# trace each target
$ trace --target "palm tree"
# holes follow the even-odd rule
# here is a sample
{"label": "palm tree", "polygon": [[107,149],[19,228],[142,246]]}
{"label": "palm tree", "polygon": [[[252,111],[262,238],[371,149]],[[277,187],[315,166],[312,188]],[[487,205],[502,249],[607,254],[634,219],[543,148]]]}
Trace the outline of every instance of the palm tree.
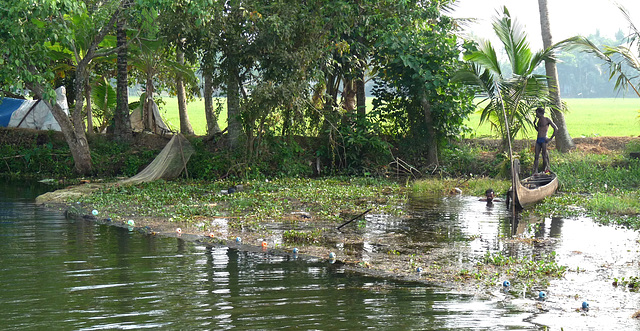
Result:
{"label": "palm tree", "polygon": [[479,96],[483,97],[480,122],[489,121],[493,129],[501,135],[505,149],[510,141],[522,130],[526,130],[532,126],[532,110],[539,106],[549,102],[549,96],[546,76],[533,73],[546,59],[553,59],[553,50],[560,46],[556,45],[534,53],[531,49],[522,26],[516,20],[511,18],[508,9],[504,6],[502,15],[494,19],[493,28],[504,48],[509,62],[508,70],[502,69],[496,50],[490,41],[480,40],[475,51],[465,55],[466,67],[458,73],[458,79],[476,88]]}
{"label": "palm tree", "polygon": [[[545,61],[545,69],[547,77],[552,107],[551,112],[552,118],[558,128],[558,132],[556,132],[556,147],[562,152],[567,152],[575,148],[573,141],[567,130],[566,123],[562,111],[564,108],[560,95],[560,87],[558,78],[558,74],[555,61],[549,59]],[[547,0],[538,0],[540,15],[540,24],[544,48],[550,48],[553,44],[548,12]]]}
{"label": "palm tree", "polygon": [[[625,91],[631,88],[640,98],[640,84],[634,84],[640,76],[640,32],[633,22],[627,10],[619,4],[618,7],[627,21],[631,32],[627,39],[627,45],[611,46],[605,46],[601,49],[585,37],[573,37],[571,46],[582,48],[585,52],[593,54],[602,60],[609,66],[610,74],[610,79],[616,78],[615,89],[621,91]],[[632,51],[635,46],[637,48],[637,52]]]}

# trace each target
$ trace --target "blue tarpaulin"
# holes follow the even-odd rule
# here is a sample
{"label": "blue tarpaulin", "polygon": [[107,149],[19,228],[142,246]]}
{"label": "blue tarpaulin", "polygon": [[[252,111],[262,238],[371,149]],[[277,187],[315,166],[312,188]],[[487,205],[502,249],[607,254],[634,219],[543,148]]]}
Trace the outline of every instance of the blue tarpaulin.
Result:
{"label": "blue tarpaulin", "polygon": [[[0,98],[0,127],[14,127],[27,128],[41,130],[52,130],[61,131],[60,127],[53,115],[52,111],[45,102],[40,102],[40,100],[28,100],[9,98]],[[58,99],[57,103],[68,116],[68,106],[64,87],[59,87],[56,91]]]}
{"label": "blue tarpaulin", "polygon": [[5,127],[9,126],[10,120],[12,115],[16,110],[20,108],[26,100],[17,99],[9,98],[2,98],[0,102],[0,126]]}

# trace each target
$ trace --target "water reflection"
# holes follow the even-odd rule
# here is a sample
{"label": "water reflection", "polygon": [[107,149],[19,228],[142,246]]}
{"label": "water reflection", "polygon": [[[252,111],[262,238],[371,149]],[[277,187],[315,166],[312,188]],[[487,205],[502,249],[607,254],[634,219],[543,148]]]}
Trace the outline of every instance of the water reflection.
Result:
{"label": "water reflection", "polygon": [[[538,256],[555,251],[558,263],[568,265],[572,271],[545,289],[549,298],[541,310],[532,299],[500,296],[482,300],[423,285],[385,280],[355,274],[321,260],[305,260],[254,252],[243,252],[223,247],[204,247],[175,238],[160,238],[89,222],[65,220],[59,213],[34,206],[26,196],[35,195],[36,190],[19,193],[7,189],[0,192],[0,314],[4,329],[41,329],[50,327],[85,330],[113,328],[190,329],[394,329],[447,330],[544,329],[541,325],[569,329],[577,325],[595,329],[627,329],[639,327],[630,315],[640,308],[640,298],[636,293],[610,286],[612,277],[638,276],[639,255],[637,232],[612,227],[598,226],[589,220],[552,218],[532,219],[513,218],[503,205],[498,203],[491,207],[473,197],[416,198],[408,208],[409,217],[399,218],[381,215],[367,215],[365,225],[352,230],[362,241],[343,243],[343,249],[359,251],[365,259],[387,251],[392,243],[402,242],[406,249],[431,254],[442,252],[442,259],[456,263],[472,261],[488,252],[502,252],[514,256]],[[592,309],[587,315],[575,310],[584,299],[590,302]]]}
{"label": "water reflection", "polygon": [[[377,329],[420,330],[538,328],[524,320],[530,317],[498,302],[484,301],[422,285],[384,280],[355,274],[321,260],[303,260],[261,253],[243,252],[223,247],[204,247],[175,238],[161,238],[88,222],[66,220],[60,213],[41,208],[20,199],[12,200],[4,195],[0,226],[0,306],[0,317],[4,329],[42,329],[49,328],[82,330],[140,328],[163,329],[318,329],[347,330],[372,328]],[[382,218],[372,231],[372,236],[383,235],[388,228]],[[400,220],[390,220],[394,227],[402,226]]]}

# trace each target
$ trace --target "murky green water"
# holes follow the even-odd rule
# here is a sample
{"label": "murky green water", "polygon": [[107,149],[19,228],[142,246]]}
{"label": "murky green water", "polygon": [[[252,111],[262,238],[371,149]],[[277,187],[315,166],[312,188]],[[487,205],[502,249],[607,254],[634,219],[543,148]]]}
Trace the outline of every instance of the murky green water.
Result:
{"label": "murky green water", "polygon": [[[545,289],[549,297],[543,304],[534,300],[534,288],[519,296],[502,293],[497,286],[487,300],[445,291],[440,288],[369,277],[347,271],[324,260],[304,260],[258,252],[246,252],[224,247],[206,247],[177,238],[156,237],[87,221],[66,220],[60,212],[43,209],[33,204],[34,197],[50,188],[20,183],[6,183],[0,185],[0,324],[2,329],[45,329],[78,330],[103,329],[239,329],[260,330],[283,329],[318,330],[499,330],[516,329],[539,330],[573,330],[640,329],[639,323],[630,316],[640,308],[640,297],[637,292],[611,286],[612,277],[640,276],[640,249],[638,232],[612,227],[600,226],[587,219],[564,219],[552,218],[513,223],[502,205],[489,207],[472,197],[451,197],[440,199],[415,200],[408,206],[411,217],[400,219],[368,214],[363,234],[362,259],[384,248],[373,245],[382,238],[404,239],[407,249],[419,248],[426,254],[438,251],[448,261],[468,261],[490,252],[500,251],[511,256],[544,254],[555,251],[557,263],[570,266],[564,279],[555,280]],[[590,301],[591,309],[588,313],[578,309],[582,301]],[[511,239],[515,237],[542,240],[540,244]]]}
{"label": "murky green water", "polygon": [[2,329],[56,329],[73,330],[110,329],[244,329],[359,330],[363,329],[394,330],[540,329],[525,320],[531,316],[516,311],[510,305],[495,301],[480,301],[468,296],[445,292],[437,288],[372,278],[348,272],[323,260],[307,261],[255,252],[244,252],[222,247],[204,247],[175,238],[161,238],[86,221],[67,220],[60,213],[35,206],[31,201],[43,189],[35,186],[13,184],[0,186],[0,316]]}

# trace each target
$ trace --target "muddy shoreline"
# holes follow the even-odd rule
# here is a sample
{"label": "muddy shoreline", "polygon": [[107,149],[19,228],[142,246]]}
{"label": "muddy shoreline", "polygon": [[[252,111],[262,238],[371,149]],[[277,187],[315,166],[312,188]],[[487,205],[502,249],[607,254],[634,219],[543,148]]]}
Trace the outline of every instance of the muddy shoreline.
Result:
{"label": "muddy shoreline", "polygon": [[[121,227],[147,235],[176,238],[202,245],[223,246],[240,250],[311,260],[322,260],[350,271],[376,277],[400,281],[419,283],[465,294],[486,297],[491,296],[491,288],[467,275],[460,275],[461,266],[457,263],[445,263],[445,251],[451,250],[431,247],[428,255],[419,254],[424,247],[417,246],[410,248],[399,243],[401,236],[391,236],[372,244],[380,249],[375,252],[369,252],[363,257],[362,238],[355,221],[338,231],[334,223],[306,220],[305,227],[323,230],[323,235],[320,243],[311,243],[296,245],[286,244],[268,229],[278,227],[281,222],[274,221],[259,232],[228,229],[224,231],[217,229],[203,231],[192,223],[167,221],[163,219],[143,218],[106,218],[92,215],[92,207],[80,204],[69,204],[64,201],[70,198],[76,198],[100,189],[108,184],[83,184],[50,192],[37,197],[36,203],[63,213],[69,218],[95,222],[99,224]],[[470,260],[463,269],[474,268],[474,263]],[[134,227],[129,224],[129,219],[134,221]],[[294,254],[294,247],[299,251]]]}
{"label": "muddy shoreline", "polygon": [[[282,235],[271,230],[287,228],[286,223],[299,218],[307,218],[304,214],[294,214],[283,220],[275,220],[264,225],[260,231],[210,226],[205,230],[196,222],[177,222],[159,218],[117,216],[113,218],[106,218],[92,214],[92,206],[66,203],[67,199],[74,199],[100,189],[109,184],[88,183],[50,192],[37,197],[36,203],[62,212],[70,218],[126,228],[147,235],[178,238],[201,245],[223,246],[241,250],[311,260],[322,260],[350,271],[376,277],[400,281],[419,283],[469,295],[485,298],[500,296],[500,280],[487,279],[486,275],[505,272],[500,270],[512,266],[483,265],[476,260],[460,261],[450,261],[451,252],[470,241],[482,241],[480,237],[474,237],[439,247],[419,242],[414,242],[402,234],[388,234],[366,243],[356,221],[338,230],[335,223],[304,219],[306,229],[321,229],[322,237],[318,242],[293,244],[283,242]],[[226,217],[220,217],[211,222],[221,221]],[[533,245],[534,241],[526,241],[522,242]],[[536,241],[539,246],[545,242]],[[136,224],[131,227],[130,220]]]}
{"label": "muddy shoreline", "polygon": [[[314,243],[288,243],[282,240],[282,231],[304,215],[296,213],[282,219],[261,223],[262,227],[248,229],[224,227],[223,216],[208,221],[221,225],[202,228],[199,222],[176,222],[161,218],[126,216],[128,211],[123,210],[121,215],[112,215],[113,219],[93,215],[91,205],[79,203],[69,204],[66,199],[97,190],[108,184],[85,184],[39,196],[36,203],[61,212],[70,218],[125,228],[150,236],[177,238],[199,245],[220,247],[310,261],[325,261],[329,267],[378,278],[426,285],[442,291],[468,295],[478,299],[508,306],[529,315],[526,322],[555,329],[579,325],[616,325],[623,329],[640,326],[636,317],[640,308],[640,293],[622,286],[612,286],[613,279],[640,275],[639,243],[640,237],[637,232],[619,227],[599,225],[588,219],[521,219],[521,223],[513,229],[517,235],[494,228],[510,221],[504,217],[509,214],[502,205],[490,208],[475,197],[466,196],[443,197],[440,202],[455,218],[442,220],[443,231],[456,231],[447,227],[452,223],[480,219],[493,219],[494,223],[488,225],[474,224],[464,232],[473,235],[437,244],[410,235],[415,227],[404,232],[394,230],[380,231],[375,235],[370,234],[388,223],[408,224],[412,222],[422,222],[423,215],[396,217],[390,217],[380,214],[367,214],[367,230],[363,229],[356,220],[338,231],[338,223],[310,219],[298,220],[306,229],[323,228],[321,239]],[[559,260],[564,270],[554,274],[547,269],[559,265],[520,258],[524,256],[539,256],[553,253],[551,260]],[[493,263],[484,262],[477,255],[488,247],[493,251],[510,253],[490,255]],[[581,310],[581,302],[591,302],[591,310]],[[538,300],[538,292],[547,292],[549,299]],[[509,289],[502,286],[503,280],[510,280],[512,285]],[[136,223],[133,227],[127,223],[130,218]],[[486,233],[487,227],[499,232]],[[334,260],[329,257],[331,253],[337,254]]]}

